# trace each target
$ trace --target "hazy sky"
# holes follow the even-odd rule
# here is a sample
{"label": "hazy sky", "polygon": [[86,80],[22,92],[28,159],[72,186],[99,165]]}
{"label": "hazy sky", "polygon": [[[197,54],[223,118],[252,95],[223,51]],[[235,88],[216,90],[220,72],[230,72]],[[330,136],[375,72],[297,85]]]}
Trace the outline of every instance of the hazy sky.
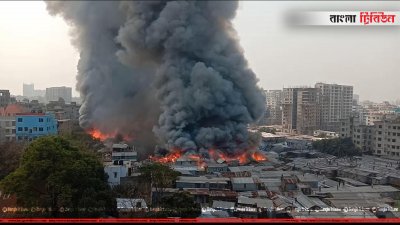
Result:
{"label": "hazy sky", "polygon": [[[234,22],[241,39],[241,44],[251,67],[256,73],[260,80],[260,85],[265,89],[280,89],[285,86],[313,85],[317,82],[321,82],[354,85],[354,92],[360,95],[361,100],[368,99],[375,101],[391,100],[400,99],[400,26],[386,27],[323,27],[291,28],[283,23],[285,12],[291,10],[349,11],[372,10],[400,11],[400,2],[320,2],[310,1],[306,2],[272,1],[242,1]],[[78,52],[71,46],[70,42],[68,25],[59,17],[53,17],[47,14],[44,2],[36,1],[23,2],[19,1],[12,2],[0,1],[0,89],[10,89],[13,95],[22,94],[22,83],[34,83],[36,89],[44,89],[51,86],[70,86],[75,88],[76,67],[79,56]],[[78,92],[74,91],[73,96],[79,96]]]}

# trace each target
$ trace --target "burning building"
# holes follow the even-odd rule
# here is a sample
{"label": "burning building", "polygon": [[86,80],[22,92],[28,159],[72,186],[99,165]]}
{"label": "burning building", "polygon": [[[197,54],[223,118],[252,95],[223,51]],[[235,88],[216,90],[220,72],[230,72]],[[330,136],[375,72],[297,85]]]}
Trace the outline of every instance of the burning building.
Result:
{"label": "burning building", "polygon": [[153,154],[149,151],[157,143],[165,146],[168,152],[162,156],[156,156],[159,162],[175,162],[183,153],[197,160],[199,165],[203,165],[202,151],[209,152],[209,159],[228,161],[238,160],[240,164],[250,160],[262,160],[263,156],[255,151],[249,142],[248,124],[254,123],[261,119],[265,111],[265,97],[261,89],[257,84],[258,80],[248,65],[238,41],[238,37],[232,23],[238,5],[238,1],[47,1],[47,8],[51,15],[60,15],[72,25],[73,43],[80,52],[80,59],[78,64],[77,87],[84,101],[80,110],[80,125],[94,136],[103,139],[120,134],[133,139],[146,147],[140,155]]}

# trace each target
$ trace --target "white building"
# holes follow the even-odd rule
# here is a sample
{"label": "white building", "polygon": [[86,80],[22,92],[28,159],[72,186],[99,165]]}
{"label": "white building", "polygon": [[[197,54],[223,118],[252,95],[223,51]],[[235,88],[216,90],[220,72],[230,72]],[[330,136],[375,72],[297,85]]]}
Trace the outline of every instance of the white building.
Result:
{"label": "white building", "polygon": [[108,182],[110,186],[112,186],[119,185],[121,177],[125,177],[128,176],[128,167],[124,165],[106,165],[104,169],[105,172],[108,176]]}
{"label": "white building", "polygon": [[60,99],[58,98],[63,98],[66,103],[70,103],[72,100],[72,88],[63,86],[64,87],[56,87],[46,88],[46,99],[48,102],[53,101],[57,101]]}

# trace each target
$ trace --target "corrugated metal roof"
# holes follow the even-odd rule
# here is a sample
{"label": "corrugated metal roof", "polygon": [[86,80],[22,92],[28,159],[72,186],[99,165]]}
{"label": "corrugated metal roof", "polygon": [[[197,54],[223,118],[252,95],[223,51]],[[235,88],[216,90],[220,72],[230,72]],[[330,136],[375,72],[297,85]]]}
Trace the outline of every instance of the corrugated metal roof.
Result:
{"label": "corrugated metal roof", "polygon": [[238,200],[238,204],[249,205],[255,205],[260,208],[273,208],[274,206],[273,201],[269,199],[261,198],[250,198],[242,196],[239,196]]}
{"label": "corrugated metal roof", "polygon": [[233,209],[235,206],[235,202],[221,201],[213,201],[213,203],[212,207],[214,208],[229,209]]}
{"label": "corrugated metal roof", "polygon": [[251,177],[232,177],[231,180],[232,184],[236,183],[238,184],[240,183],[251,184],[255,183],[253,178]]}

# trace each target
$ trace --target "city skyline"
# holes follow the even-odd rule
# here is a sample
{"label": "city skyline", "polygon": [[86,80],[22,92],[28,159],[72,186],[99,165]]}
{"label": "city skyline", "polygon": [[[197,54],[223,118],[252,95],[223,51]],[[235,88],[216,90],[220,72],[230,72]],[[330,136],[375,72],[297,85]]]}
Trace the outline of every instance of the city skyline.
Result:
{"label": "city skyline", "polygon": [[[322,4],[321,2],[283,2],[268,1],[264,2],[241,2],[233,23],[237,31],[245,55],[251,67],[259,79],[259,84],[263,89],[270,90],[291,86],[312,85],[318,82],[331,83],[354,86],[354,93],[360,95],[361,100],[369,100],[378,102],[387,101],[395,101],[399,98],[396,92],[397,74],[399,67],[396,62],[400,57],[400,46],[396,41],[400,35],[398,28],[377,28],[369,27],[365,29],[325,28],[313,28],[289,29],[282,23],[286,10],[290,9],[319,10],[338,10],[345,9],[350,10],[375,9],[390,10],[400,5],[395,2],[382,2],[378,4],[374,2],[331,2]],[[76,80],[76,70],[79,54],[77,50],[72,47],[69,34],[71,28],[59,17],[53,17],[48,14],[44,2],[5,2],[0,2],[0,32],[8,34],[0,36],[0,55],[4,60],[0,70],[0,82],[7,85],[2,88],[9,89],[13,95],[22,95],[22,83],[34,83],[37,89],[43,89],[54,86],[68,86],[73,88],[72,97],[78,97],[79,93],[75,90]],[[387,80],[391,80],[391,85],[386,84]]]}

